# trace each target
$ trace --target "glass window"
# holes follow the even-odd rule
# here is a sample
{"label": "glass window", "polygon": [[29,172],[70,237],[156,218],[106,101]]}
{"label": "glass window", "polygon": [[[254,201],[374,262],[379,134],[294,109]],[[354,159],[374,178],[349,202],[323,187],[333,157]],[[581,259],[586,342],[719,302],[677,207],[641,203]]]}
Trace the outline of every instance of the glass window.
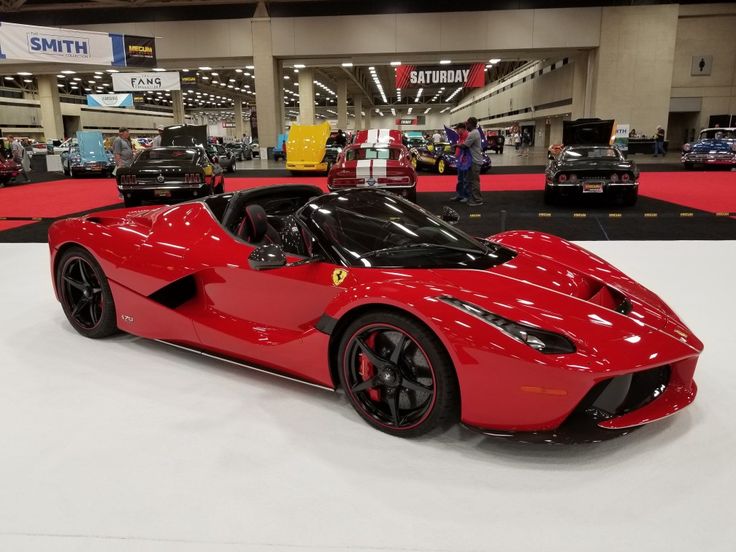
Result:
{"label": "glass window", "polygon": [[703,130],[700,135],[700,139],[727,139],[731,140],[736,139],[736,131],[729,129],[716,128],[712,129]]}
{"label": "glass window", "polygon": [[400,156],[400,150],[397,148],[382,147],[384,148],[351,148],[346,151],[346,161],[381,159],[382,160],[398,160]]}
{"label": "glass window", "polygon": [[600,147],[591,147],[587,148],[570,148],[563,151],[563,159],[567,161],[579,159],[615,159],[613,160],[623,159],[618,149],[614,148]]}
{"label": "glass window", "polygon": [[153,161],[158,160],[189,160],[193,158],[195,154],[195,150],[191,149],[169,148],[154,148],[152,149],[142,150],[139,154],[138,160],[149,160]]}

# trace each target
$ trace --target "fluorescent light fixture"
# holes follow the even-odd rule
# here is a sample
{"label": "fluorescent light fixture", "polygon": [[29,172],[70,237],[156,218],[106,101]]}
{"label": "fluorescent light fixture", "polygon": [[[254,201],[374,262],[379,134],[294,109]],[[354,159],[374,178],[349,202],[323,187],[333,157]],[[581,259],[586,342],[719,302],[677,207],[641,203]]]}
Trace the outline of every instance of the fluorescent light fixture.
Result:
{"label": "fluorescent light fixture", "polygon": [[235,69],[235,72],[238,73],[243,73],[243,69],[237,68],[239,69]]}
{"label": "fluorescent light fixture", "polygon": [[452,61],[450,60],[440,60],[439,63],[441,65],[447,65],[452,63]]}
{"label": "fluorescent light fixture", "polygon": [[428,108],[427,107],[423,113],[426,115],[430,110],[431,112],[431,109],[433,108],[429,107]]}
{"label": "fluorescent light fixture", "polygon": [[391,60],[390,65],[395,67],[398,66],[402,65],[402,62],[400,61],[392,61]]}
{"label": "fluorescent light fixture", "polygon": [[244,67],[247,69],[252,70],[254,69],[254,65],[248,65]]}
{"label": "fluorescent light fixture", "polygon": [[106,69],[108,70],[104,70],[108,73],[119,73],[119,71],[115,69]]}
{"label": "fluorescent light fixture", "polygon": [[294,64],[294,66],[293,67],[297,69],[302,69],[306,67],[306,65],[304,64]]}
{"label": "fluorescent light fixture", "polygon": [[76,71],[70,70],[62,70],[61,73],[67,75],[72,74],[76,74]]}
{"label": "fluorescent light fixture", "polygon": [[351,62],[344,62],[340,65],[343,67],[352,67],[353,65],[353,63]]}
{"label": "fluorescent light fixture", "polygon": [[414,108],[410,107],[407,112],[407,114],[411,114],[413,110],[413,109]]}
{"label": "fluorescent light fixture", "polygon": [[32,76],[32,73],[28,72],[18,72],[17,74],[20,76]]}
{"label": "fluorescent light fixture", "polygon": [[157,72],[163,72],[168,71],[164,68],[156,67],[157,68],[153,68],[152,71]]}
{"label": "fluorescent light fixture", "polygon": [[500,62],[502,60],[499,58],[493,58],[489,60],[490,65],[491,64],[495,64]]}

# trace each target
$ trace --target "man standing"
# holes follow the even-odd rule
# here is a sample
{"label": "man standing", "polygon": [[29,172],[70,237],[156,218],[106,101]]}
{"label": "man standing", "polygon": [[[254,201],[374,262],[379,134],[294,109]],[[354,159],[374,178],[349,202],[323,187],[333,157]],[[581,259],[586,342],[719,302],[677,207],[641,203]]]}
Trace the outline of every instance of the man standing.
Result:
{"label": "man standing", "polygon": [[438,129],[432,136],[432,140],[433,144],[436,144],[442,142],[442,136],[439,131]]}
{"label": "man standing", "polygon": [[662,126],[657,126],[655,141],[654,157],[657,157],[658,153],[661,153],[664,158],[665,153],[664,146],[665,132]]}
{"label": "man standing", "polygon": [[470,192],[467,183],[467,176],[468,170],[461,167],[461,159],[462,145],[464,142],[467,135],[466,124],[464,123],[459,123],[455,128],[458,136],[457,145],[455,152],[456,164],[458,180],[457,182],[455,195],[450,198],[453,201],[458,201],[462,203],[467,203],[470,198]]}
{"label": "man standing", "polygon": [[114,141],[112,150],[114,155],[116,169],[117,168],[130,166],[133,158],[133,151],[129,136],[129,132],[127,128],[121,127],[119,130],[119,135]]}
{"label": "man standing", "polygon": [[468,206],[479,206],[484,204],[480,190],[480,172],[483,162],[480,133],[477,128],[477,119],[474,117],[469,117],[466,123],[466,128],[468,133],[462,146],[472,155],[472,164],[466,176],[466,185],[469,189],[471,198],[468,202]]}
{"label": "man standing", "polygon": [[13,161],[19,166],[19,173],[23,175],[25,182],[29,182],[30,180],[23,165],[23,160],[25,153],[25,149],[19,140],[13,136],[9,136],[9,141],[11,144],[11,153]]}

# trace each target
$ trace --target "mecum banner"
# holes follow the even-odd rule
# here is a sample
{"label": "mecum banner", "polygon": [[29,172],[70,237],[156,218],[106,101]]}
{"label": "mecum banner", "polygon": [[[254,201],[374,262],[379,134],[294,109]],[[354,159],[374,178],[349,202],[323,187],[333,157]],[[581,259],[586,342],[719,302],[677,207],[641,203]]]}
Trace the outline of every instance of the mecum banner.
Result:
{"label": "mecum banner", "polygon": [[121,67],[132,66],[152,66],[156,63],[154,38],[121,35],[117,34],[48,27],[34,26],[0,22],[0,60],[22,60],[36,62],[48,62],[68,64],[80,64]]}

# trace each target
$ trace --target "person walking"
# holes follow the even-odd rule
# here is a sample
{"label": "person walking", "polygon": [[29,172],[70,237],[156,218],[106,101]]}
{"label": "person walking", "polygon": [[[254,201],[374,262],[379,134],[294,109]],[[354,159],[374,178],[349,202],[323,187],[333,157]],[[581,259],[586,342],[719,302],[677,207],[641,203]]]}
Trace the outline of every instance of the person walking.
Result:
{"label": "person walking", "polygon": [[524,157],[528,157],[529,153],[529,149],[531,142],[531,137],[527,129],[525,129],[522,134],[521,139],[521,153],[520,155]]}
{"label": "person walking", "polygon": [[163,127],[158,127],[158,133],[153,139],[151,145],[151,147],[160,147],[162,144]]}
{"label": "person walking", "polygon": [[455,127],[458,137],[455,152],[456,163],[458,180],[456,186],[456,191],[455,195],[451,197],[451,201],[458,201],[462,203],[467,203],[470,198],[470,192],[467,183],[467,177],[468,169],[461,168],[461,155],[468,155],[468,153],[463,151],[462,145],[464,142],[467,135],[466,124],[464,123],[460,123]]}
{"label": "person walking", "polygon": [[439,131],[438,129],[432,136],[432,140],[433,144],[436,144],[442,142],[442,136]]}
{"label": "person walking", "polygon": [[515,149],[518,152],[520,148],[521,144],[521,136],[518,130],[515,130],[512,136]]}
{"label": "person walking", "polygon": [[483,161],[480,132],[477,127],[477,119],[474,117],[469,117],[466,123],[466,128],[468,133],[461,147],[471,154],[472,159],[472,163],[466,177],[466,186],[469,190],[470,194],[470,199],[467,204],[470,206],[479,206],[484,204],[480,190],[480,172]]}
{"label": "person walking", "polygon": [[30,182],[30,178],[28,176],[25,168],[23,163],[25,154],[26,153],[25,149],[19,140],[13,136],[9,136],[9,141],[11,144],[11,155],[14,162],[18,165],[19,169],[19,174],[22,174],[26,182]]}
{"label": "person walking", "polygon": [[119,130],[119,135],[114,141],[112,150],[113,152],[116,168],[127,167],[131,165],[133,158],[133,150],[129,135],[129,129],[122,127]]}
{"label": "person walking", "polygon": [[664,158],[665,154],[664,144],[665,136],[665,132],[662,126],[658,125],[656,131],[655,140],[654,147],[655,145],[654,152],[654,157],[657,157],[658,153],[661,153]]}

